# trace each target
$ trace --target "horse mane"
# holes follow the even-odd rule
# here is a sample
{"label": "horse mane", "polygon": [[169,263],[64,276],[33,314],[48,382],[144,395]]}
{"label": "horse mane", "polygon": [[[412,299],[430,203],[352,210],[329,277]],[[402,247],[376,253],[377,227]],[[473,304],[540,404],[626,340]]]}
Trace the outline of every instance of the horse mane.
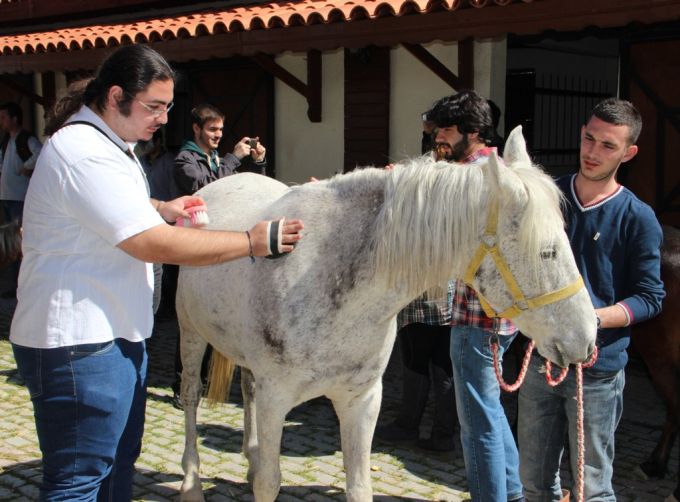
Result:
{"label": "horse mane", "polygon": [[527,195],[527,204],[521,219],[518,237],[522,254],[534,274],[534,279],[539,270],[549,262],[541,258],[541,253],[546,250],[546,243],[551,243],[556,241],[564,230],[565,224],[561,206],[566,203],[566,199],[551,177],[538,166],[528,163],[521,163],[511,165],[511,170],[519,179]]}
{"label": "horse mane", "polygon": [[[385,203],[376,220],[372,245],[375,274],[384,277],[390,287],[402,287],[415,297],[427,289],[445,284],[455,270],[463,271],[478,244],[481,230],[486,221],[486,211],[478,211],[489,204],[492,188],[483,167],[435,161],[425,155],[395,167],[385,186]],[[565,226],[560,208],[561,192],[550,177],[530,163],[522,164],[515,163],[509,168],[500,166],[504,176],[515,177],[515,182],[502,183],[500,198],[502,212],[504,199],[525,200],[526,204],[519,224],[518,239],[529,266],[537,272],[542,265],[541,254],[547,241],[551,242]],[[507,190],[518,191],[514,195]]]}
{"label": "horse mane", "polygon": [[478,240],[480,217],[476,209],[488,190],[484,186],[482,169],[471,169],[467,166],[435,161],[427,156],[413,159],[395,167],[385,186],[385,203],[375,223],[373,247],[374,267],[377,275],[384,277],[390,287],[401,286],[415,297],[426,289],[446,283],[454,269],[463,267],[462,258],[470,255]]}

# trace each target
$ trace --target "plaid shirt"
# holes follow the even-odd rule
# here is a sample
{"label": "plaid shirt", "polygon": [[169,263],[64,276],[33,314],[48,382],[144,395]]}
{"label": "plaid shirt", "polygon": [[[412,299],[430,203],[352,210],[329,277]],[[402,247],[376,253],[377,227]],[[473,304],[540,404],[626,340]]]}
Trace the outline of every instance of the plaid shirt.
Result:
{"label": "plaid shirt", "polygon": [[[493,319],[488,317],[483,310],[476,293],[473,289],[468,287],[462,280],[455,281],[451,313],[451,326],[468,326],[481,328],[487,331],[493,331],[494,325]],[[481,165],[490,154],[497,149],[488,147],[479,150],[465,160],[464,163],[475,165]],[[501,319],[498,328],[498,335],[509,335],[514,333],[518,330],[511,321],[507,319]]]}
{"label": "plaid shirt", "polygon": [[418,323],[436,326],[441,326],[450,324],[451,320],[451,304],[453,296],[455,281],[449,281],[447,289],[447,296],[434,299],[428,299],[425,293],[412,302],[399,312],[397,320],[398,324],[398,329],[410,324]]}

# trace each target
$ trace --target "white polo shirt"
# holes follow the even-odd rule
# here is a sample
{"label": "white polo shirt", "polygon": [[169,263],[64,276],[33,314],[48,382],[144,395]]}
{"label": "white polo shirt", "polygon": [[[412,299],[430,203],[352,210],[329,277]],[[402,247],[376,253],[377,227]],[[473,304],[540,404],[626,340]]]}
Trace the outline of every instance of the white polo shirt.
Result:
{"label": "white polo shirt", "polygon": [[149,337],[152,329],[152,303],[153,281],[152,266],[130,256],[116,246],[123,240],[165,222],[149,203],[146,179],[137,159],[125,153],[131,147],[112,132],[103,120],[84,105],[69,121],[87,121],[99,127],[106,135],[91,126],[78,124],[63,127],[52,136],[42,149],[26,196],[23,223],[23,260],[19,276],[18,303],[11,327],[10,341],[18,345],[37,348],[51,348],[89,343],[102,343],[119,337],[135,342]]}

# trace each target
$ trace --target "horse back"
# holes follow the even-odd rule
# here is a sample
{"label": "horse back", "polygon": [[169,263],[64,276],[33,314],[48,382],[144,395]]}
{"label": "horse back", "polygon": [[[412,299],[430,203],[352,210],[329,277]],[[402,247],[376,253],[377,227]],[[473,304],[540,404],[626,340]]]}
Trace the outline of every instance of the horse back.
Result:
{"label": "horse back", "polygon": [[[178,311],[183,327],[189,327],[226,356],[257,374],[258,366],[278,366],[292,373],[306,373],[309,381],[342,373],[362,373],[358,366],[373,366],[378,373],[392,346],[387,337],[393,329],[392,319],[385,315],[387,296],[384,290],[371,283],[370,245],[375,217],[382,204],[382,187],[364,188],[358,193],[339,193],[322,182],[292,188],[256,175],[238,175],[210,184],[198,193],[206,199],[211,222],[208,228],[246,229],[259,220],[280,217],[301,218],[305,224],[304,236],[293,253],[276,259],[238,260],[208,267],[182,267],[178,290]],[[371,354],[381,354],[373,362]]]}

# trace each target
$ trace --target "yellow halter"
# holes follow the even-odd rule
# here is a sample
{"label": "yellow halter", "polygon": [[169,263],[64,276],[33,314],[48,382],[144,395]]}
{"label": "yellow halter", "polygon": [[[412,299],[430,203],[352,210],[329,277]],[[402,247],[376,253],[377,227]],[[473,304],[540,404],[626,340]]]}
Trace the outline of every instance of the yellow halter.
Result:
{"label": "yellow halter", "polygon": [[522,292],[498,247],[497,231],[499,208],[498,199],[494,198],[490,205],[485,233],[465,273],[464,278],[465,283],[472,287],[474,277],[486,255],[490,254],[514,301],[512,305],[501,312],[495,311],[481,293],[477,292],[480,303],[486,315],[490,318],[503,318],[512,319],[526,310],[532,310],[567,298],[578,292],[585,285],[580,275],[574,282],[558,290],[527,299]]}

